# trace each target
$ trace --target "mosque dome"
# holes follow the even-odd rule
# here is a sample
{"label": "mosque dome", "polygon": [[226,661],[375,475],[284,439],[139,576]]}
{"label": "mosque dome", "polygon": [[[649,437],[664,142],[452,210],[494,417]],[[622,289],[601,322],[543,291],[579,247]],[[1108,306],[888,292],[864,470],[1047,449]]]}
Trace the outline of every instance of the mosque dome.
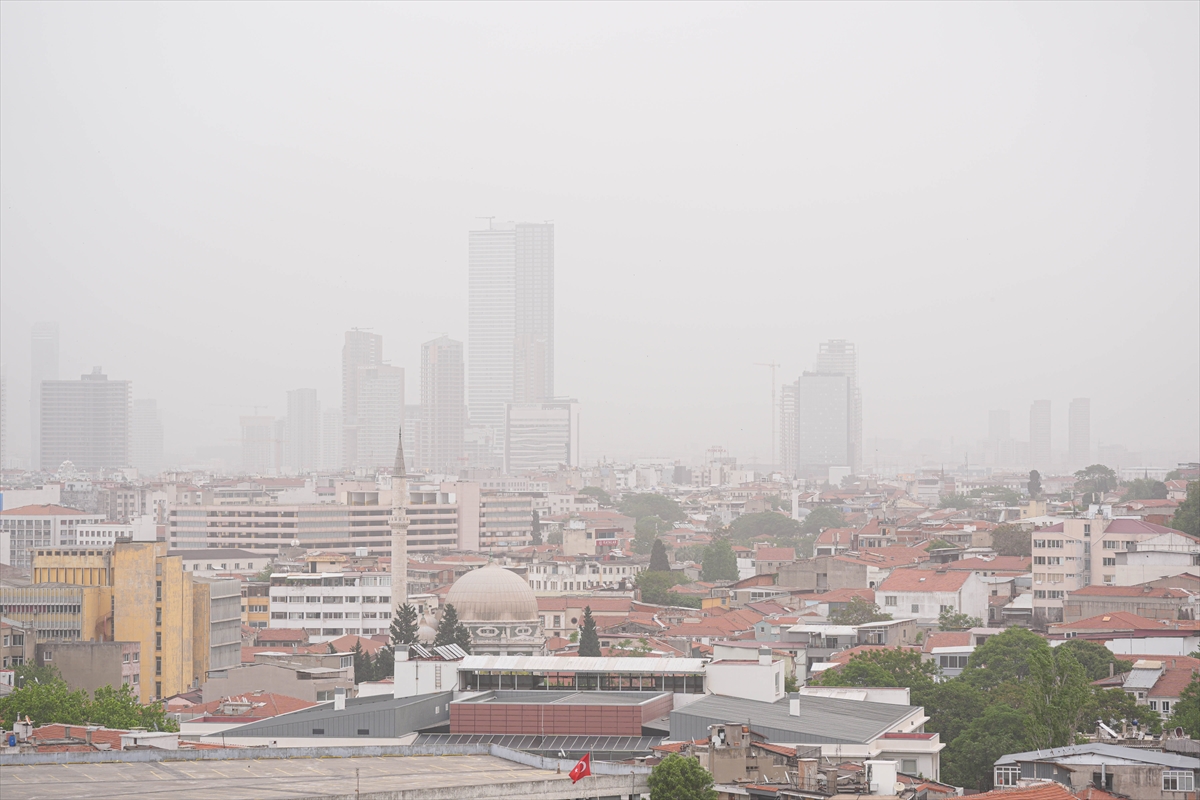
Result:
{"label": "mosque dome", "polygon": [[417,639],[420,644],[427,644],[432,645],[436,639],[436,630],[431,626],[423,624],[418,628]]}
{"label": "mosque dome", "polygon": [[498,565],[489,565],[465,574],[454,583],[446,597],[445,605],[453,605],[461,622],[531,622],[539,619],[538,605],[535,593],[526,581],[516,574]]}

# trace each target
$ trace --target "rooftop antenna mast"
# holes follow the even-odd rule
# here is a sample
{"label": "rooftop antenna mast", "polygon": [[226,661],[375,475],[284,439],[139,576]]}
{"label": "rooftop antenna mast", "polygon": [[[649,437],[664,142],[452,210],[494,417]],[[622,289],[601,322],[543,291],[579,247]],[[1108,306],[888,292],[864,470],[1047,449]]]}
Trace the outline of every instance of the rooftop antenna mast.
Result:
{"label": "rooftop antenna mast", "polygon": [[771,370],[771,469],[774,470],[776,466],[776,426],[777,422],[776,405],[776,371],[781,365],[773,361],[769,363],[757,362],[753,365],[769,367]]}

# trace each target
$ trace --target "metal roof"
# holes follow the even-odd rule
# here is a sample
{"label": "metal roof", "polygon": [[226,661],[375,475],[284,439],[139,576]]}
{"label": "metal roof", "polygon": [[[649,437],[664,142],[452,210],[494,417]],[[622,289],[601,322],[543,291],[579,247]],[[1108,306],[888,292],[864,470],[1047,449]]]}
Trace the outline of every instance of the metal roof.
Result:
{"label": "metal roof", "polygon": [[1111,764],[1118,759],[1131,763],[1142,763],[1182,769],[1200,769],[1200,759],[1174,753],[1149,751],[1145,749],[1098,743],[1091,743],[1005,755],[1000,757],[995,763],[997,765],[1037,761],[1051,761],[1059,763],[1092,764]]}
{"label": "metal roof", "polygon": [[411,658],[413,656],[424,659],[432,659],[436,657],[446,661],[456,661],[464,658],[469,654],[457,644],[452,644],[441,646],[426,646],[414,643],[407,646]]}
{"label": "metal roof", "polygon": [[471,703],[476,704],[483,703],[556,705],[641,705],[666,696],[670,693],[656,692],[597,691],[511,690],[497,690],[453,701],[457,704]]}
{"label": "metal roof", "polygon": [[704,673],[704,659],[694,658],[592,657],[558,657],[471,655],[461,661],[460,670],[502,670],[538,672],[552,672],[657,674]]}
{"label": "metal roof", "polygon": [[1163,673],[1162,667],[1154,668],[1139,668],[1135,667],[1129,673],[1124,682],[1124,689],[1152,689]]}
{"label": "metal roof", "polygon": [[323,737],[348,738],[367,736],[374,738],[393,738],[448,722],[451,692],[444,692],[405,698],[395,698],[389,695],[347,698],[345,710],[334,710],[334,703],[330,702],[239,726],[223,732],[222,737],[249,736],[279,738],[312,738],[318,740]]}
{"label": "metal roof", "polygon": [[598,736],[547,736],[512,734],[419,734],[413,745],[450,745],[484,743],[494,744],[516,750],[529,751],[600,752],[611,753],[617,752],[632,754],[646,752],[663,741],[664,737]]}
{"label": "metal roof", "polygon": [[[919,707],[813,696],[801,696],[772,703],[712,695],[708,695],[670,713],[671,739],[676,740],[707,738],[709,725],[722,723],[748,721],[752,729],[766,736],[769,741],[778,743],[831,744],[859,744],[871,742],[884,733],[894,730],[907,718],[920,712]],[[794,716],[790,712],[791,701],[798,701],[799,714]]]}

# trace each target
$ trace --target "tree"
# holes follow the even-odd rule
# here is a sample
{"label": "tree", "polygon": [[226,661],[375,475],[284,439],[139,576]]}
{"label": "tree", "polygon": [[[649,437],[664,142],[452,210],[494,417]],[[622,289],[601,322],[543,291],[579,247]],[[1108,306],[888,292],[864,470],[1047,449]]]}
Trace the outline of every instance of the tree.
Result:
{"label": "tree", "polygon": [[578,655],[582,657],[601,657],[601,649],[595,622],[589,605],[584,610],[583,620],[580,629]]}
{"label": "tree", "polygon": [[948,509],[962,509],[974,507],[975,503],[970,496],[959,494],[953,494],[942,497],[939,503],[939,508]]}
{"label": "tree", "polygon": [[255,580],[263,582],[268,582],[273,572],[273,565],[268,564],[257,574]]}
{"label": "tree", "polygon": [[667,605],[672,603],[671,599],[668,595],[670,589],[685,579],[682,573],[672,571],[664,572],[647,570],[638,574],[635,580],[635,584],[640,591],[640,598],[642,602],[657,605]]}
{"label": "tree", "polygon": [[982,621],[980,618],[971,616],[965,613],[955,611],[951,609],[947,609],[939,614],[939,630],[944,631],[960,631],[982,626]]}
{"label": "tree", "polygon": [[1016,525],[1002,524],[992,531],[992,546],[999,555],[1006,556],[1031,557],[1031,536],[1029,532]]}
{"label": "tree", "polygon": [[402,644],[409,645],[417,642],[418,632],[417,611],[411,604],[405,603],[397,609],[397,614],[393,617],[390,627],[390,644],[393,648]]}
{"label": "tree", "polygon": [[1170,527],[1195,536],[1200,536],[1200,482],[1195,481],[1188,483],[1186,498],[1177,509],[1170,522]]}
{"label": "tree", "polygon": [[931,687],[938,668],[934,663],[922,660],[920,652],[897,647],[865,651],[857,654],[842,668],[828,670],[821,674],[820,686],[898,686],[914,689]]}
{"label": "tree", "polygon": [[648,779],[651,800],[716,800],[718,794],[713,788],[713,779],[711,774],[702,767],[697,759],[673,753],[654,766]]}
{"label": "tree", "polygon": [[930,541],[929,541],[925,548],[926,551],[931,551],[937,549],[956,548],[956,546],[940,538],[936,538]]}
{"label": "tree", "polygon": [[1021,497],[1019,493],[1006,487],[998,486],[983,487],[970,491],[970,496],[982,499],[988,502],[992,502],[999,503],[1006,506],[1016,506],[1020,501]]}
{"label": "tree", "polygon": [[892,614],[881,612],[878,605],[856,595],[841,608],[830,612],[829,620],[832,624],[841,625],[859,625],[872,622],[889,620],[893,619]]}
{"label": "tree", "polygon": [[1026,729],[1029,717],[1023,712],[998,704],[989,706],[981,715],[977,717],[950,743],[942,754],[941,780],[950,784],[983,791],[993,788],[993,764],[1004,754],[1029,751]]}
{"label": "tree", "polygon": [[635,553],[642,554],[650,553],[659,533],[669,529],[669,524],[655,514],[638,520],[635,524],[635,534],[633,542],[633,549]]}
{"label": "tree", "polygon": [[1075,490],[1087,494],[1094,494],[1101,495],[1115,488],[1119,482],[1117,475],[1112,469],[1102,464],[1094,464],[1075,472],[1076,479]]}
{"label": "tree", "polygon": [[534,546],[543,544],[543,539],[541,531],[541,525],[539,513],[535,508],[532,512],[531,529],[531,541]]}
{"label": "tree", "polygon": [[836,508],[821,505],[815,508],[805,517],[801,525],[801,530],[806,533],[818,533],[826,529],[841,527],[845,524],[843,515]]}
{"label": "tree", "polygon": [[1126,491],[1122,496],[1123,501],[1154,499],[1167,499],[1168,491],[1164,482],[1146,478],[1139,478],[1128,482]]}
{"label": "tree", "polygon": [[706,551],[702,566],[702,580],[707,581],[737,581],[739,576],[736,558],[729,542],[724,539],[717,539],[710,544]]}
{"label": "tree", "polygon": [[1036,749],[1046,749],[1074,744],[1076,734],[1083,721],[1082,717],[1093,697],[1086,673],[1071,651],[1060,648],[1053,650],[1046,647],[1033,649],[1028,654],[1029,675],[1026,681],[1029,716],[1028,737]]}
{"label": "tree", "polygon": [[1009,680],[1024,680],[1029,674],[1029,654],[1034,651],[1049,649],[1048,643],[1039,636],[1023,628],[1013,627],[1000,634],[990,637],[970,654],[967,667],[962,674],[962,679],[984,690],[991,689]]}
{"label": "tree", "polygon": [[14,683],[15,687],[21,687],[29,683],[49,683],[55,680],[62,680],[61,674],[55,666],[38,666],[35,662],[31,661],[14,668]]}
{"label": "tree", "polygon": [[650,516],[657,516],[665,521],[673,522],[684,520],[687,516],[676,501],[663,495],[651,493],[635,493],[626,495],[620,506],[620,512],[637,520]]}
{"label": "tree", "polygon": [[448,604],[443,608],[442,616],[437,629],[434,646],[443,646],[457,643],[465,652],[470,652],[470,634],[467,628],[459,621],[456,609],[452,604]]}
{"label": "tree", "polygon": [[925,726],[925,730],[939,733],[943,742],[949,743],[959,736],[973,720],[979,717],[988,705],[986,697],[982,691],[962,680],[950,680],[912,691],[911,703],[925,708],[930,717]]}
{"label": "tree", "polygon": [[800,533],[800,523],[782,514],[771,511],[742,515],[735,519],[730,527],[730,534],[735,540],[746,541],[765,536],[773,540],[791,540]]}
{"label": "tree", "polygon": [[1070,651],[1082,666],[1090,681],[1098,680],[1109,677],[1110,664],[1115,674],[1131,670],[1131,662],[1121,660],[1100,643],[1083,639],[1068,639],[1055,649],[1059,651]]}
{"label": "tree", "polygon": [[608,492],[599,487],[593,486],[587,486],[579,490],[578,494],[594,497],[600,505],[612,507],[613,503],[612,499]]}
{"label": "tree", "polygon": [[652,548],[650,561],[648,569],[651,571],[666,572],[670,571],[670,563],[665,545],[661,540],[656,538]]}
{"label": "tree", "polygon": [[128,684],[116,688],[109,686],[99,687],[95,692],[93,701],[85,708],[86,721],[109,728],[128,730],[134,728],[143,728],[154,731],[178,731],[178,723],[166,716],[161,704],[156,702],[146,706],[141,705]]}
{"label": "tree", "polygon": [[85,722],[85,712],[89,702],[86,691],[81,690],[71,691],[65,681],[56,678],[46,682],[32,680],[0,700],[0,715],[10,728],[14,721],[28,717],[37,725],[54,724],[81,724]]}
{"label": "tree", "polygon": [[785,676],[784,685],[784,691],[789,694],[794,693],[799,691],[799,683],[796,677],[788,675],[790,676]]}
{"label": "tree", "polygon": [[[1193,739],[1200,738],[1200,676],[1193,675],[1189,684],[1181,693],[1178,701],[1172,711],[1172,716],[1169,723],[1171,727],[1182,727],[1188,736]],[[1189,495],[1191,489],[1192,483],[1189,487]]]}
{"label": "tree", "polygon": [[1031,470],[1029,474],[1028,485],[1028,491],[1031,498],[1040,498],[1042,494],[1042,486],[1040,473],[1036,470]]}
{"label": "tree", "polygon": [[372,657],[364,651],[361,645],[361,641],[356,640],[352,649],[355,680],[355,684],[376,680],[375,671],[375,663]]}
{"label": "tree", "polygon": [[624,639],[610,646],[609,653],[612,656],[629,657],[643,657],[654,651],[647,638],[641,637],[635,645],[631,639]]}

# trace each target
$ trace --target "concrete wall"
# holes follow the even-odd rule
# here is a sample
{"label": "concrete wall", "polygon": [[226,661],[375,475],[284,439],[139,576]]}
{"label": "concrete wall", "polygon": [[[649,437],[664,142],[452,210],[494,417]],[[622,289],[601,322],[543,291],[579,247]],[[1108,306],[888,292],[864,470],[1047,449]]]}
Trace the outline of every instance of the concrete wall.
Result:
{"label": "concrete wall", "polygon": [[[44,642],[36,644],[36,661],[39,666],[51,666],[57,669],[72,690],[83,689],[91,695],[102,686],[120,687],[127,676],[131,676],[138,664],[124,662],[124,655],[134,653],[139,648],[139,643],[121,642]],[[139,686],[131,682],[131,687],[136,693]]]}
{"label": "concrete wall", "polygon": [[783,565],[779,568],[777,586],[819,591],[847,588],[864,588],[868,586],[868,567],[863,564],[839,560],[833,556],[820,556]]}
{"label": "concrete wall", "polygon": [[706,670],[707,689],[713,694],[766,702],[776,702],[784,696],[784,684],[786,665],[781,659],[765,666],[755,661],[719,661],[708,664]]}
{"label": "concrete wall", "polygon": [[[317,691],[330,691],[338,687],[346,688],[352,694],[354,685],[352,678],[323,680],[298,680],[296,670],[271,664],[252,664],[235,667],[221,672],[215,672],[201,685],[203,703],[237,694],[262,690],[317,703]],[[143,675],[143,683],[148,679]]]}

